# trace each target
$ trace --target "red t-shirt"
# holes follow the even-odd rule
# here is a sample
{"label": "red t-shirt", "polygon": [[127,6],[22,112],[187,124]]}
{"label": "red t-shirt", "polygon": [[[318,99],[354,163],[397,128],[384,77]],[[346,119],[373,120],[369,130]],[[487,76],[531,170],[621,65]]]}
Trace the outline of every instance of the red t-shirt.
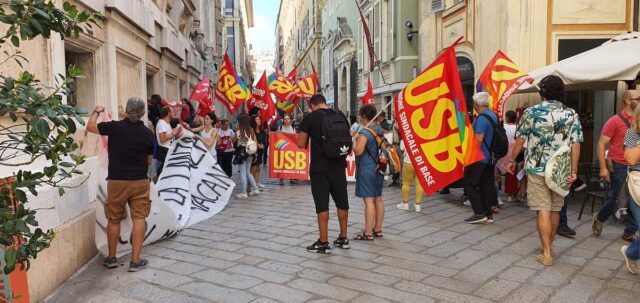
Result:
{"label": "red t-shirt", "polygon": [[[605,124],[602,130],[601,134],[605,136],[610,137],[609,147],[608,158],[617,163],[624,165],[628,165],[627,161],[624,158],[624,138],[628,128],[622,118],[617,115],[615,115],[608,120]],[[623,111],[622,114],[628,121],[630,123],[632,123],[632,116],[628,115]]]}

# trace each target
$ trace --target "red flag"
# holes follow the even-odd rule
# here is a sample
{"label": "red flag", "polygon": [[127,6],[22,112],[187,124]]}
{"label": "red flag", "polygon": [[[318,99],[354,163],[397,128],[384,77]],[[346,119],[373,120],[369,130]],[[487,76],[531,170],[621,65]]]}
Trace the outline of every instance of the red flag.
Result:
{"label": "red flag", "polygon": [[263,74],[257,83],[253,90],[252,98],[247,107],[250,109],[257,106],[260,110],[260,114],[263,121],[268,121],[271,117],[275,115],[275,105],[272,99],[268,88],[266,71]]}
{"label": "red flag", "polygon": [[199,103],[198,110],[198,116],[203,116],[210,112],[216,111],[214,107],[211,94],[210,81],[209,77],[206,77],[198,83],[192,92],[191,97],[190,95],[190,100],[194,100]]}
{"label": "red flag", "polygon": [[293,68],[286,77],[291,83],[295,83],[297,79],[297,68]]}
{"label": "red flag", "polygon": [[358,8],[362,25],[366,40],[368,49],[369,57],[370,71],[373,71],[375,67],[375,58],[374,47],[372,43],[371,37],[368,25],[365,17],[358,3],[358,0],[353,0],[355,1]]}
{"label": "red flag", "polygon": [[315,95],[317,91],[318,87],[317,83],[318,83],[317,77],[317,73],[313,73],[308,76],[302,79],[296,83],[295,88],[296,96],[301,98],[308,99]]}
{"label": "red flag", "polygon": [[251,93],[244,82],[237,74],[226,52],[225,52],[223,64],[220,69],[219,78],[216,87],[215,93],[218,100],[228,109],[231,114],[235,113],[240,105],[251,98]]}
{"label": "red flag", "polygon": [[395,115],[400,127],[402,137],[421,185],[427,194],[431,194],[463,177],[464,173],[464,167],[484,158],[469,121],[463,92],[457,68],[455,49],[457,42],[448,48],[426,69],[399,94],[394,101]]}
{"label": "red flag", "polygon": [[368,77],[367,91],[362,97],[362,105],[373,104],[375,105],[373,90],[372,85],[370,79],[370,77]]}
{"label": "red flag", "polygon": [[287,101],[292,98],[295,94],[295,88],[293,84],[288,79],[277,72],[273,72],[268,78],[268,87],[271,92],[281,101]]}
{"label": "red flag", "polygon": [[531,83],[535,80],[525,73],[510,59],[499,50],[487,65],[478,79],[476,86],[478,92],[487,92],[490,96],[490,109],[495,112],[501,120],[504,113],[504,105],[509,98],[525,81]]}

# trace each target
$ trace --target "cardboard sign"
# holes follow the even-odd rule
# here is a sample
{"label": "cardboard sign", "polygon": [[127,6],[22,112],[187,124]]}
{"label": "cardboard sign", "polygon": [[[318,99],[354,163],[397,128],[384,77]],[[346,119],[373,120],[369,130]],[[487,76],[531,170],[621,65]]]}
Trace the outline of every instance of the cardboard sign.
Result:
{"label": "cardboard sign", "polygon": [[310,164],[309,149],[301,149],[297,147],[298,134],[271,133],[269,139],[270,149],[269,158],[269,178],[309,180],[309,168]]}

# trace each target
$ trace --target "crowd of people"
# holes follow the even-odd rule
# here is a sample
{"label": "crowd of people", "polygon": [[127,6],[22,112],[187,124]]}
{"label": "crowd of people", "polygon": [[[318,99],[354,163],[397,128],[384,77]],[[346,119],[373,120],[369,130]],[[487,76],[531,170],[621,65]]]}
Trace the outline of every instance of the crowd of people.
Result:
{"label": "crowd of people", "polygon": [[[385,209],[382,193],[385,179],[380,170],[381,136],[394,132],[393,141],[402,153],[401,168],[391,176],[391,186],[401,186],[401,196],[397,209],[410,211],[409,193],[415,188],[414,212],[422,212],[423,189],[399,134],[398,127],[373,105],[364,105],[349,120],[343,113],[331,109],[321,94],[310,97],[310,112],[293,117],[287,113],[265,122],[257,113],[239,116],[236,127],[232,127],[228,119],[218,119],[214,113],[198,117],[189,101],[185,99],[179,116],[155,94],[146,105],[138,98],[128,99],[125,120],[96,123],[103,107],[97,107],[88,123],[87,130],[94,133],[109,136],[109,175],[108,198],[105,207],[108,219],[109,256],[105,258],[104,265],[111,269],[116,263],[115,250],[124,208],[128,202],[133,219],[131,271],[139,270],[148,264],[140,255],[144,230],[140,224],[149,213],[148,190],[133,191],[123,188],[119,182],[146,180],[150,170],[156,179],[161,176],[164,162],[172,140],[184,135],[186,129],[203,143],[225,173],[231,178],[235,166],[240,175],[240,192],[235,198],[244,199],[258,195],[267,188],[261,181],[261,167],[268,166],[269,132],[297,134],[297,145],[301,148],[310,147],[310,189],[315,205],[319,235],[318,240],[306,247],[307,251],[328,254],[333,247],[348,249],[351,241],[372,241],[383,236]],[[481,92],[473,96],[475,116],[472,127],[485,159],[465,167],[463,179],[457,183],[462,187],[473,212],[464,222],[471,224],[492,224],[502,205],[500,187],[512,203],[526,203],[537,215],[537,225],[541,248],[536,260],[550,267],[554,261],[553,243],[557,235],[572,236],[576,233],[568,226],[566,194],[559,193],[556,187],[584,188],[585,184],[578,184],[578,162],[583,134],[578,114],[564,103],[564,85],[559,77],[547,76],[539,84],[542,102],[525,110],[520,118],[514,111],[505,112],[504,123],[490,108],[489,95]],[[592,225],[593,236],[600,237],[605,222],[619,209],[625,210],[622,253],[630,272],[637,273],[640,256],[640,241],[637,236],[637,227],[640,223],[640,191],[633,182],[640,179],[640,92],[629,90],[623,95],[623,110],[605,123],[598,145],[601,181],[611,184],[608,198],[599,212],[594,215]],[[348,236],[349,199],[346,175],[346,150],[353,151],[356,159],[355,196],[364,202],[364,229],[353,236]],[[563,184],[552,184],[544,177],[548,163],[558,161],[568,169]],[[341,232],[330,246],[328,231],[330,197],[334,201]],[[496,159],[495,145],[502,131],[508,139],[509,149],[507,155]],[[143,144],[131,145],[141,147],[133,149],[126,143],[134,132],[144,139]],[[146,107],[155,135],[141,121]],[[564,148],[569,151],[570,156],[560,159],[555,152]],[[618,198],[621,192],[628,198],[625,203]],[[450,193],[449,188],[443,188],[441,194]],[[349,143],[338,143],[346,137]]]}

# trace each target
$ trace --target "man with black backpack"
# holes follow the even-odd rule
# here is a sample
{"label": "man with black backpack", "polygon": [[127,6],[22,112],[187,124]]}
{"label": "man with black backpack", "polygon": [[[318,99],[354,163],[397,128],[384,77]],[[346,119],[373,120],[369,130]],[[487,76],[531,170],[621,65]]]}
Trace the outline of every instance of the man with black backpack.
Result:
{"label": "man with black backpack", "polygon": [[470,202],[474,212],[472,216],[464,220],[465,223],[473,224],[478,223],[494,223],[493,216],[492,207],[497,207],[497,195],[496,188],[493,182],[496,160],[508,154],[508,142],[505,131],[503,126],[499,124],[498,117],[489,107],[489,95],[484,92],[473,94],[474,108],[478,115],[473,124],[473,129],[477,140],[486,159],[470,165],[465,168],[464,181],[464,186],[465,192]]}
{"label": "man with black backpack", "polygon": [[316,209],[319,232],[319,240],[307,247],[307,251],[328,254],[332,252],[328,240],[329,202],[329,195],[333,198],[337,210],[340,227],[340,234],[333,244],[338,247],[345,249],[349,248],[349,242],[347,236],[348,212],[349,208],[346,175],[346,156],[352,151],[352,138],[350,132],[350,127],[346,116],[329,108],[323,95],[317,94],[310,98],[312,112],[306,116],[300,124],[297,146],[301,148],[306,148],[310,139],[311,143],[309,175],[311,183],[311,189]]}

